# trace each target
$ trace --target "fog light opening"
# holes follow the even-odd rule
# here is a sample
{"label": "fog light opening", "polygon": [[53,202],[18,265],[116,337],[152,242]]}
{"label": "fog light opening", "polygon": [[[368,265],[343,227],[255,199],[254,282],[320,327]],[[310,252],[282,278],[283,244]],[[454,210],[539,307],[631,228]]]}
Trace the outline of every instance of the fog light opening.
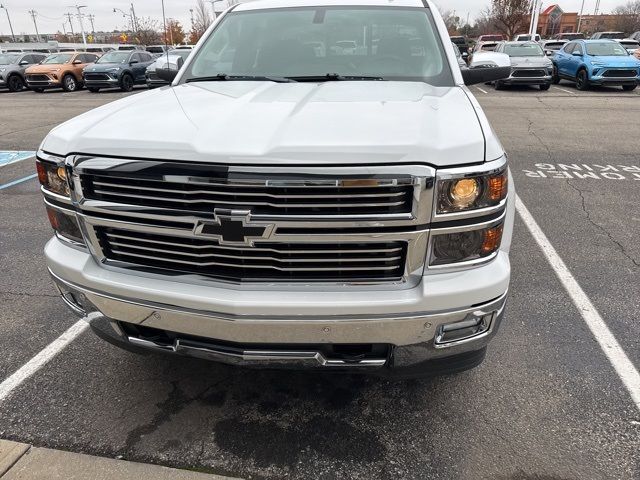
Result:
{"label": "fog light opening", "polygon": [[475,338],[488,332],[490,328],[495,312],[483,315],[469,314],[464,320],[441,325],[438,329],[435,340],[436,346],[443,346]]}

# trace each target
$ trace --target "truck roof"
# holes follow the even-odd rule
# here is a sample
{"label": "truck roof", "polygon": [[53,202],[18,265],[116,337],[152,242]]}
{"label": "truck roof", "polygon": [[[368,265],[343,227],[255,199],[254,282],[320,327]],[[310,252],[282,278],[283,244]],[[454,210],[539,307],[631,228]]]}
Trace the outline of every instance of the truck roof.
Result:
{"label": "truck roof", "polygon": [[293,7],[312,7],[316,6],[320,7],[341,6],[365,6],[388,7],[422,7],[433,8],[432,0],[257,0],[239,4],[233,11],[245,11],[265,9]]}

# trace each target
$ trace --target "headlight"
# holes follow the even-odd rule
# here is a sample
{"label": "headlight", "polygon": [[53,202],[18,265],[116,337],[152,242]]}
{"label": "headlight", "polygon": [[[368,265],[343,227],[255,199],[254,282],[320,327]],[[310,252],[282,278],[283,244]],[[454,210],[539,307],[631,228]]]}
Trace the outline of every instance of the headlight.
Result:
{"label": "headlight", "polygon": [[65,209],[57,208],[47,205],[46,208],[49,220],[52,227],[58,235],[63,237],[74,242],[85,244],[74,212]]}
{"label": "headlight", "polygon": [[6,70],[6,68],[0,68],[0,73],[7,71]]}
{"label": "headlight", "polygon": [[107,72],[114,73],[119,71],[120,69],[120,67],[115,67],[117,68],[111,68],[106,70]]}
{"label": "headlight", "polygon": [[435,234],[432,236],[429,263],[430,266],[437,266],[454,264],[464,262],[482,261],[494,255],[498,250],[501,243],[503,228],[503,222],[499,224],[481,229],[471,230],[463,230],[450,233]]}
{"label": "headlight", "polygon": [[70,195],[70,191],[64,162],[56,163],[45,161],[39,159],[35,161],[39,180],[42,186],[47,190],[59,195],[68,196]]}
{"label": "headlight", "polygon": [[479,209],[498,205],[506,198],[508,187],[508,173],[505,165],[500,171],[481,175],[465,174],[455,178],[446,178],[446,175],[438,179],[437,189],[436,214],[445,214]]}

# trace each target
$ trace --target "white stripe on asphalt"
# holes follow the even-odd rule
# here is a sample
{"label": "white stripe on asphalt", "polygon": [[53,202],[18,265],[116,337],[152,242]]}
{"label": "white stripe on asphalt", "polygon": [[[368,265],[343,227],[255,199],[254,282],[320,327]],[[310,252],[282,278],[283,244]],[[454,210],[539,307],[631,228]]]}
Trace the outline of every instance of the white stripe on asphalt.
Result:
{"label": "white stripe on asphalt", "polygon": [[555,88],[564,92],[575,96],[576,95],[575,92],[570,91],[559,87],[555,87]]}
{"label": "white stripe on asphalt", "polygon": [[13,374],[4,380],[0,385],[0,403],[12,394],[14,390],[43,367],[83,332],[86,330],[89,325],[85,317],[74,324],[61,335],[42,350]]}
{"label": "white stripe on asphalt", "polygon": [[640,374],[626,354],[590,300],[571,273],[519,197],[516,195],[516,209],[530,232],[543,252],[549,263],[566,290],[580,314],[629,393],[636,406],[640,411]]}
{"label": "white stripe on asphalt", "polygon": [[476,89],[485,94],[488,94],[488,92],[481,88],[476,86]]}

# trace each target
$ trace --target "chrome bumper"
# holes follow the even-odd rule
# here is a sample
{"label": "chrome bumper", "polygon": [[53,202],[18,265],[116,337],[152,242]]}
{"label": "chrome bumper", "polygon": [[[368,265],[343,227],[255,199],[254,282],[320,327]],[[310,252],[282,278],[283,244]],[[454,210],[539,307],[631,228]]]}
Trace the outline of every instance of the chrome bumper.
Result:
{"label": "chrome bumper", "polygon": [[[50,272],[65,302],[74,312],[85,317],[99,336],[126,348],[130,346],[203,358],[236,365],[292,367],[407,367],[432,360],[482,350],[496,333],[502,318],[507,293],[494,300],[468,308],[437,312],[418,312],[412,315],[365,315],[287,317],[232,315],[179,308],[174,306],[116,297],[72,284]],[[290,345],[367,344],[389,344],[392,348],[392,357],[368,358],[361,360],[345,360],[328,358],[319,351],[291,348]],[[446,343],[441,342],[446,326],[466,322],[472,318],[487,318],[486,327],[476,335]],[[121,322],[176,333],[176,338],[171,342],[158,342],[153,339],[133,336],[123,331]],[[230,349],[217,344],[227,342],[248,346]],[[250,345],[268,345],[258,349]],[[289,345],[284,350],[278,345]]]}

